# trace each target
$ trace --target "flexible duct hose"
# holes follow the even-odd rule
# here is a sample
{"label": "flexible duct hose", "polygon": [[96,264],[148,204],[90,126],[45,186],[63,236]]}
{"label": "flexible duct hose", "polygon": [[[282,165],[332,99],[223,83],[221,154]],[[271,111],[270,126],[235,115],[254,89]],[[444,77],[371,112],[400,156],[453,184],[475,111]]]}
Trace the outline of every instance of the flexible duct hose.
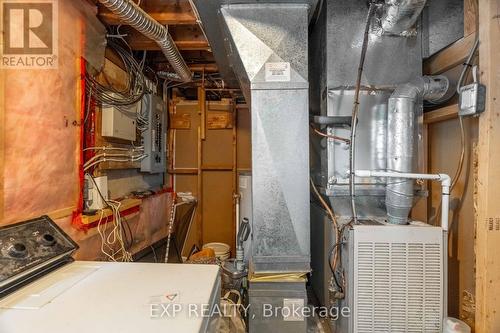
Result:
{"label": "flexible duct hose", "polygon": [[157,43],[176,73],[178,74],[182,81],[187,82],[191,81],[192,74],[168,32],[168,29],[156,21],[152,18],[138,6],[133,2],[129,0],[99,0],[99,2],[119,17],[121,21],[133,27],[147,37],[153,40]]}
{"label": "flexible duct hose", "polygon": [[393,34],[400,34],[409,29],[414,25],[426,4],[426,0],[386,0],[386,5],[385,12],[381,20],[381,24],[383,31]]}

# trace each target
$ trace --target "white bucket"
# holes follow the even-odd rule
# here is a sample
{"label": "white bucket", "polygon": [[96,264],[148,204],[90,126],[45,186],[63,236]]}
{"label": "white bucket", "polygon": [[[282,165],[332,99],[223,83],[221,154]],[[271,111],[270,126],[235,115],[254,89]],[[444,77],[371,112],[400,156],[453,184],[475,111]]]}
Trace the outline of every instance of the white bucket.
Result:
{"label": "white bucket", "polygon": [[203,249],[210,248],[214,250],[216,256],[219,260],[223,262],[228,259],[230,258],[230,250],[231,250],[230,246],[224,243],[214,242],[210,243],[207,243],[202,246]]}
{"label": "white bucket", "polygon": [[470,333],[471,329],[467,324],[462,321],[455,318],[449,317],[448,317],[444,319],[443,328],[443,333]]}

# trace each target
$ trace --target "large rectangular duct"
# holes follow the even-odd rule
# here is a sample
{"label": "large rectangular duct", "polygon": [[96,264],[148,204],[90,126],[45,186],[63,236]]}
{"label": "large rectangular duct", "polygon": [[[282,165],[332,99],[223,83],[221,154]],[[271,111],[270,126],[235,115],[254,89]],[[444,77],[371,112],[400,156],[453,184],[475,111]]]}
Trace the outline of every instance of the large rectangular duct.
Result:
{"label": "large rectangular duct", "polygon": [[309,179],[308,76],[308,4],[259,4],[223,5],[220,11],[226,36],[226,48],[231,65],[251,109],[252,131],[252,192],[253,211],[252,230],[253,234],[251,263],[254,273],[267,273],[308,272],[310,268],[309,215]]}

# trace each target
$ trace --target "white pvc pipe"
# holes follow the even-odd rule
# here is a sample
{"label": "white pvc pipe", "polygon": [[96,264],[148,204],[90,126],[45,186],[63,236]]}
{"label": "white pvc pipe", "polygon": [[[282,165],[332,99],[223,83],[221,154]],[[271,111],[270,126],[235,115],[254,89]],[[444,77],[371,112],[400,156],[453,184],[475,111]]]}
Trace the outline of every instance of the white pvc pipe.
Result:
{"label": "white pvc pipe", "polygon": [[441,182],[442,192],[442,201],[441,222],[441,226],[443,230],[448,231],[449,197],[450,193],[451,179],[447,174],[430,174],[408,173],[403,173],[382,171],[364,170],[356,170],[355,175],[359,177],[378,177],[397,178],[418,179],[433,180]]}

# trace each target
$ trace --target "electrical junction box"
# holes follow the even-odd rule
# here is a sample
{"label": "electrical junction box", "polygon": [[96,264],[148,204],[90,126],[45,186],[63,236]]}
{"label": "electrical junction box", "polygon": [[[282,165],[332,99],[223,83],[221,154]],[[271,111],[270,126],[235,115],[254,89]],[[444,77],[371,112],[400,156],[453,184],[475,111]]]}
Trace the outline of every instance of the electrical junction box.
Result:
{"label": "electrical junction box", "polygon": [[85,208],[90,211],[99,210],[105,208],[108,204],[104,201],[108,199],[108,181],[107,176],[94,177],[93,180],[90,175],[86,174],[85,177],[85,187],[84,196]]}
{"label": "electrical junction box", "polygon": [[101,135],[105,137],[125,140],[135,142],[136,140],[136,117],[137,105],[126,107],[120,110],[113,106],[107,106],[102,108],[102,116]]}
{"label": "electrical junction box", "polygon": [[148,156],[141,161],[141,172],[158,173],[166,172],[166,141],[167,126],[166,119],[165,104],[162,98],[153,94],[145,94],[142,100],[142,107],[143,113],[147,114],[148,122],[147,128],[142,133],[142,144],[144,147],[144,153]]}
{"label": "electrical junction box", "polygon": [[482,113],[485,109],[485,105],[486,87],[481,84],[476,82],[465,86],[460,89],[459,102],[459,116],[469,116],[476,115]]}

